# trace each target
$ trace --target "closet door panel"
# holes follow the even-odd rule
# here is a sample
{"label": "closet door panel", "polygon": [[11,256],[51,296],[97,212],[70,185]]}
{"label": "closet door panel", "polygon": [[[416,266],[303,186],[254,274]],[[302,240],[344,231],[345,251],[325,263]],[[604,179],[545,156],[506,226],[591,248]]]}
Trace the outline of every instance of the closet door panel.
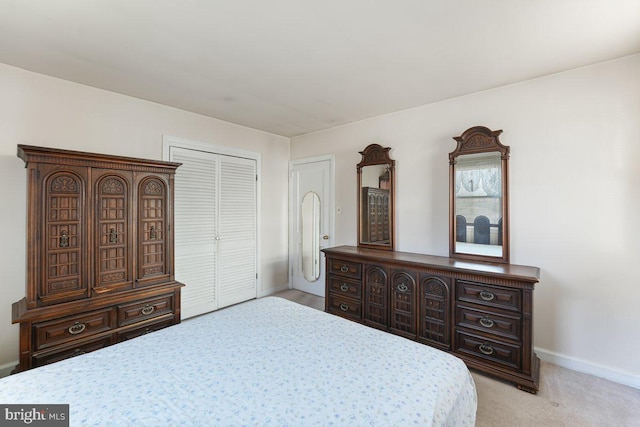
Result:
{"label": "closet door panel", "polygon": [[220,156],[220,187],[219,232],[219,264],[220,268],[219,281],[219,306],[223,307],[257,297],[256,280],[256,227],[257,223],[256,212],[256,162],[252,160],[227,156]]}
{"label": "closet door panel", "polygon": [[175,249],[176,279],[186,285],[182,292],[182,319],[218,309],[217,292],[217,233],[216,212],[218,208],[218,155],[199,151],[171,147],[171,160],[183,163],[175,175],[175,201],[174,205],[175,223]]}

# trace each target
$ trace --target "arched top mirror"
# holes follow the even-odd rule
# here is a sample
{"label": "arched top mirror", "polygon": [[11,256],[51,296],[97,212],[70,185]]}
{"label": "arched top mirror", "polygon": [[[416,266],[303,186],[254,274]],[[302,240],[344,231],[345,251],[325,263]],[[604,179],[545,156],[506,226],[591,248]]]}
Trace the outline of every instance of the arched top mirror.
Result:
{"label": "arched top mirror", "polygon": [[466,130],[461,136],[453,138],[457,143],[456,149],[449,154],[450,172],[450,256],[454,258],[509,263],[509,218],[508,169],[509,147],[502,145],[498,138],[502,130],[492,131],[484,126],[477,126]]}
{"label": "arched top mirror", "polygon": [[391,159],[389,155],[390,147],[385,148],[377,144],[371,144],[361,151],[362,161],[357,165],[358,185],[358,246],[388,250],[394,250],[394,173],[395,161]]}

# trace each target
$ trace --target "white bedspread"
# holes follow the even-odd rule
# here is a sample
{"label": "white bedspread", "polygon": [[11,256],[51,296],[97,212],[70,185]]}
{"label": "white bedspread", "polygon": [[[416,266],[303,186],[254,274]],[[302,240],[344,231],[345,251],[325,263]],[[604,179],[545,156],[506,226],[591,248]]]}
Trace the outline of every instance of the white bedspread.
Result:
{"label": "white bedspread", "polygon": [[330,426],[474,426],[477,405],[474,383],[464,363],[458,358],[427,346],[370,328],[280,298],[269,297],[255,300],[182,322],[178,325],[97,351],[0,379],[0,403],[48,404],[69,403],[71,426],[111,425],[118,426]]}

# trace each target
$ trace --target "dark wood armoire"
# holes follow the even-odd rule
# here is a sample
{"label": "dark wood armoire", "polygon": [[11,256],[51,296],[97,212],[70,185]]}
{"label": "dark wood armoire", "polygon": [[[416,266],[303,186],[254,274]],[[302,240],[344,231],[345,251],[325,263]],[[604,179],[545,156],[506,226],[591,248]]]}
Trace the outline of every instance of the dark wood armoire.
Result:
{"label": "dark wood armoire", "polygon": [[27,248],[25,297],[12,305],[12,322],[20,324],[20,358],[16,371],[22,371],[78,355],[169,326],[180,322],[180,283],[174,280],[173,225],[173,185],[176,168],[181,164],[30,146],[18,145],[18,155],[27,165]]}

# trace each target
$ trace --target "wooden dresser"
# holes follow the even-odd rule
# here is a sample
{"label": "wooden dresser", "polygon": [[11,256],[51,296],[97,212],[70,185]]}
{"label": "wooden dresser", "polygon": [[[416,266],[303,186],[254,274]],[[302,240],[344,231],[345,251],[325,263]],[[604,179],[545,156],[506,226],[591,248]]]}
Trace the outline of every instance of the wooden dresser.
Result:
{"label": "wooden dresser", "polygon": [[540,277],[537,267],[462,261],[451,258],[393,251],[360,248],[349,246],[323,249],[326,257],[326,291],[325,308],[327,312],[417,341],[454,354],[464,360],[469,367],[514,383],[521,389],[533,393],[537,393],[539,380],[539,360],[533,350],[533,290]]}
{"label": "wooden dresser", "polygon": [[85,353],[180,322],[180,284],[174,280],[173,227],[173,184],[176,169],[180,164],[19,145],[18,156],[25,161],[27,172],[27,246],[26,296],[12,306],[12,322],[20,324],[20,359],[15,371],[22,371]]}

